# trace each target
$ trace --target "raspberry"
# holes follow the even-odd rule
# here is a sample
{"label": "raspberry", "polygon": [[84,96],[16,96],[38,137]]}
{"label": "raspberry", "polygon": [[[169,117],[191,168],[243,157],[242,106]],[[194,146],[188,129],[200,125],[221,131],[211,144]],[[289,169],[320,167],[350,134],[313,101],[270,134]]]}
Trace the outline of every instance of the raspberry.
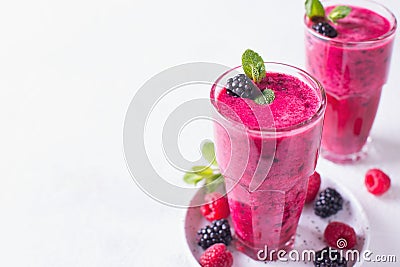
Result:
{"label": "raspberry", "polygon": [[327,188],[319,194],[319,196],[316,200],[314,204],[314,210],[316,215],[325,218],[335,214],[340,210],[342,209],[343,203],[343,199],[341,195],[335,190],[331,188]]}
{"label": "raspberry", "polygon": [[369,192],[375,195],[381,195],[385,193],[390,188],[391,182],[391,181],[388,175],[387,175],[382,171],[378,169],[371,169],[366,173],[365,178],[365,184]]}
{"label": "raspberry", "polygon": [[225,219],[220,219],[222,220],[218,220],[214,221],[211,225],[208,225],[204,228],[200,229],[197,233],[199,237],[198,244],[200,246],[204,249],[206,249],[212,245],[218,243],[224,243],[225,245],[229,245],[232,240],[232,237],[229,224],[227,220]]}
{"label": "raspberry", "polygon": [[314,266],[317,267],[347,267],[347,262],[345,258],[340,255],[339,251],[332,249],[328,247],[325,247],[325,248],[321,250],[316,252],[314,262]]}
{"label": "raspberry", "polygon": [[357,243],[357,238],[355,230],[350,226],[344,223],[338,222],[333,222],[329,223],[324,232],[324,237],[329,246],[334,247],[340,249],[352,249]]}
{"label": "raspberry", "polygon": [[203,267],[231,267],[233,264],[233,259],[232,255],[230,251],[225,248],[227,247],[223,244],[215,244],[207,249],[201,256],[200,259],[200,265]]}
{"label": "raspberry", "polygon": [[314,172],[309,178],[308,183],[307,193],[305,203],[309,203],[313,201],[315,198],[319,190],[321,182],[321,178],[319,173],[318,172]]}
{"label": "raspberry", "polygon": [[335,38],[338,35],[336,29],[327,22],[320,22],[313,24],[312,28],[317,32],[323,35],[331,38]]}
{"label": "raspberry", "polygon": [[214,193],[207,194],[205,197],[205,201],[208,203],[201,206],[200,210],[203,215],[207,220],[211,221],[223,219],[228,217],[230,213],[229,209],[229,205],[226,197],[222,195],[223,194],[216,192],[212,192]]}
{"label": "raspberry", "polygon": [[247,98],[252,99],[254,100],[257,96],[261,95],[261,92],[259,88],[253,83],[251,79],[244,74],[239,74],[234,77],[227,80],[226,89],[228,94],[235,97]]}

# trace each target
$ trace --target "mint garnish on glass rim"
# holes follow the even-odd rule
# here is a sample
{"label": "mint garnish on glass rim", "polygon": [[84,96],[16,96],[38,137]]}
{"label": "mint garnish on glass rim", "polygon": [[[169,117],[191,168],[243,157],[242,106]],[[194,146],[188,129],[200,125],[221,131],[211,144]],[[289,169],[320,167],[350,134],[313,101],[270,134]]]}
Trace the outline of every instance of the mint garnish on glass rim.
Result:
{"label": "mint garnish on glass rim", "polygon": [[[255,84],[259,83],[266,75],[266,70],[265,66],[264,61],[261,56],[257,53],[250,49],[247,49],[242,56],[242,67],[246,75],[251,79],[252,79]],[[267,104],[271,104],[275,98],[274,91],[269,89],[265,89],[261,95],[257,96],[254,100],[256,103],[262,105]]]}
{"label": "mint garnish on glass rim", "polygon": [[[324,19],[326,19],[325,10],[320,0],[306,0],[305,4],[306,14],[311,20],[319,18]],[[338,22],[337,21],[337,20],[342,19],[349,15],[352,9],[348,6],[337,6],[328,14],[328,19],[334,23]]]}
{"label": "mint garnish on glass rim", "polygon": [[347,6],[338,6],[331,10],[331,11],[328,16],[328,19],[334,23],[338,22],[336,21],[343,18],[344,18],[350,14],[351,10],[351,8]]}
{"label": "mint garnish on glass rim", "polygon": [[254,83],[257,83],[261,81],[265,76],[265,65],[263,60],[261,56],[260,57],[257,53],[250,49],[248,49],[243,53],[242,58],[242,67],[246,75],[253,80]]}
{"label": "mint garnish on glass rim", "polygon": [[273,90],[269,89],[264,89],[266,90],[262,91],[262,95],[258,96],[254,101],[258,104],[262,105],[266,104],[270,104],[274,101],[275,97],[275,94]]}
{"label": "mint garnish on glass rim", "polygon": [[305,5],[306,10],[306,14],[311,20],[315,18],[325,18],[325,10],[323,6],[319,0],[306,0]]}

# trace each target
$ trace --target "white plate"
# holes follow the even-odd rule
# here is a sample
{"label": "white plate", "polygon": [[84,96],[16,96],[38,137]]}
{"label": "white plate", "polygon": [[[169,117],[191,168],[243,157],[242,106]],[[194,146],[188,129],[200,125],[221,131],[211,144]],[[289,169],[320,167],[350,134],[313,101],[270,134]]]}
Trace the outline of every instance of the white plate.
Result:
{"label": "white plate", "polygon": [[[368,220],[363,208],[359,202],[352,193],[348,191],[345,187],[330,179],[323,177],[320,190],[330,187],[334,188],[343,196],[344,200],[343,209],[336,214],[325,219],[318,217],[314,213],[312,204],[307,204],[304,208],[302,213],[297,231],[294,249],[300,252],[304,250],[319,250],[328,245],[324,242],[323,233],[324,229],[330,221],[340,221],[351,225],[357,233],[358,241],[356,249],[361,252],[367,250],[369,246],[369,239],[370,233]],[[199,207],[187,209],[185,221],[185,234],[188,247],[194,258],[198,261],[203,252],[202,248],[198,246],[196,241],[197,235],[197,231],[209,223],[200,213]],[[268,263],[268,266],[314,266],[312,262],[295,262],[291,261],[285,262],[262,262],[253,260],[240,252],[236,251],[235,247],[231,244],[228,248],[232,252],[234,260],[233,267],[241,267],[264,266]],[[199,190],[192,200],[193,203],[204,198],[204,194],[203,190]],[[349,263],[348,266],[361,266],[362,260],[354,263]]]}

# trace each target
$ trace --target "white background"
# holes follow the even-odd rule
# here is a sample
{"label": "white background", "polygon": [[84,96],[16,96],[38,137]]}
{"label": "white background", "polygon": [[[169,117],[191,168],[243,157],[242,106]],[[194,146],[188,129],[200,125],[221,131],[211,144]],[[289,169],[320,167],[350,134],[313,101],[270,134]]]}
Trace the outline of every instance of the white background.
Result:
{"label": "white background", "polygon": [[[20,1],[1,1],[0,10],[0,235],[0,266],[29,266],[36,267],[59,266],[190,266],[190,255],[186,253],[183,231],[184,210],[165,206],[149,198],[134,183],[125,165],[122,144],[122,134],[125,112],[136,90],[147,80],[164,69],[182,63],[198,61],[216,62],[230,66],[239,65],[241,53],[247,48],[256,49],[267,61],[279,61],[303,67],[304,63],[303,42],[303,1],[295,0],[212,1],[172,0],[167,1],[87,0],[53,1],[48,0]],[[367,161],[353,166],[338,166],[321,160],[317,169],[323,174],[332,177],[347,185],[361,201],[369,216],[372,230],[371,249],[380,254],[396,254],[400,261],[400,231],[398,225],[400,217],[400,87],[400,43],[398,37],[394,49],[390,79],[383,93],[380,108],[372,133],[375,151]],[[363,174],[371,166],[381,167],[392,176],[393,186],[388,194],[378,198],[367,193],[363,185]],[[400,18],[400,1],[381,0]]]}

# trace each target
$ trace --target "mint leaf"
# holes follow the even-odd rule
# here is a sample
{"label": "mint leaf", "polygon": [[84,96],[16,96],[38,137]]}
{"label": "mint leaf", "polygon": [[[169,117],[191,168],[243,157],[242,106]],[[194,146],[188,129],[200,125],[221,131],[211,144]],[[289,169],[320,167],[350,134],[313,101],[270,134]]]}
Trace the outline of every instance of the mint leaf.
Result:
{"label": "mint leaf", "polygon": [[263,60],[261,56],[260,57],[257,53],[250,49],[247,49],[242,55],[242,66],[244,71],[246,75],[250,78],[256,83],[260,82],[265,76],[265,65]]}
{"label": "mint leaf", "polygon": [[274,101],[275,97],[275,94],[273,90],[269,89],[266,89],[262,92],[266,99],[268,104],[270,104]]}
{"label": "mint leaf", "polygon": [[266,99],[264,95],[261,95],[257,97],[253,100],[257,103],[257,104],[262,105],[268,104],[267,103]]}
{"label": "mint leaf", "polygon": [[325,16],[325,10],[323,6],[319,0],[306,0],[305,4],[306,14],[312,21],[313,18],[320,17],[324,18]]}
{"label": "mint leaf", "polygon": [[264,89],[266,90],[262,91],[262,95],[259,96],[254,100],[256,103],[261,105],[270,104],[274,101],[275,97],[275,94],[273,90],[269,89]]}
{"label": "mint leaf", "polygon": [[202,147],[201,152],[202,150],[202,156],[210,163],[215,166],[217,166],[217,163],[215,157],[215,151],[214,144],[211,142],[205,142]]}
{"label": "mint leaf", "polygon": [[[188,184],[196,185],[203,180],[207,192],[213,192],[220,187],[220,185],[224,183],[224,179],[222,175],[217,168],[212,168],[208,166],[193,166],[190,171],[189,171],[183,176],[183,180]],[[202,156],[208,161],[212,164],[217,167],[218,165],[215,159],[215,150],[213,142],[205,142],[202,146],[201,151],[202,149]]]}
{"label": "mint leaf", "polygon": [[349,15],[351,11],[351,8],[347,6],[337,6],[329,13],[328,18],[330,20],[334,23],[338,22],[337,21],[337,20],[342,19]]}
{"label": "mint leaf", "polygon": [[209,184],[216,181],[217,180],[221,177],[222,177],[222,174],[218,173],[207,177],[206,178],[206,183]]}
{"label": "mint leaf", "polygon": [[184,175],[183,179],[187,184],[191,184],[196,185],[205,178],[204,177],[204,176],[199,175],[195,173],[191,173],[189,172]]}
{"label": "mint leaf", "polygon": [[209,176],[212,176],[213,174],[213,170],[207,166],[194,166],[193,168],[192,166],[192,171],[187,172],[184,176],[183,179],[186,183],[191,184],[197,185],[199,182],[205,179]]}
{"label": "mint leaf", "polygon": [[207,192],[212,192],[216,191],[216,190],[220,185],[224,183],[224,177],[219,173],[214,175],[213,175],[206,178],[206,188]]}
{"label": "mint leaf", "polygon": [[206,166],[193,166],[192,168],[193,172],[199,175],[203,176],[207,176],[213,174],[213,170],[210,167]]}

